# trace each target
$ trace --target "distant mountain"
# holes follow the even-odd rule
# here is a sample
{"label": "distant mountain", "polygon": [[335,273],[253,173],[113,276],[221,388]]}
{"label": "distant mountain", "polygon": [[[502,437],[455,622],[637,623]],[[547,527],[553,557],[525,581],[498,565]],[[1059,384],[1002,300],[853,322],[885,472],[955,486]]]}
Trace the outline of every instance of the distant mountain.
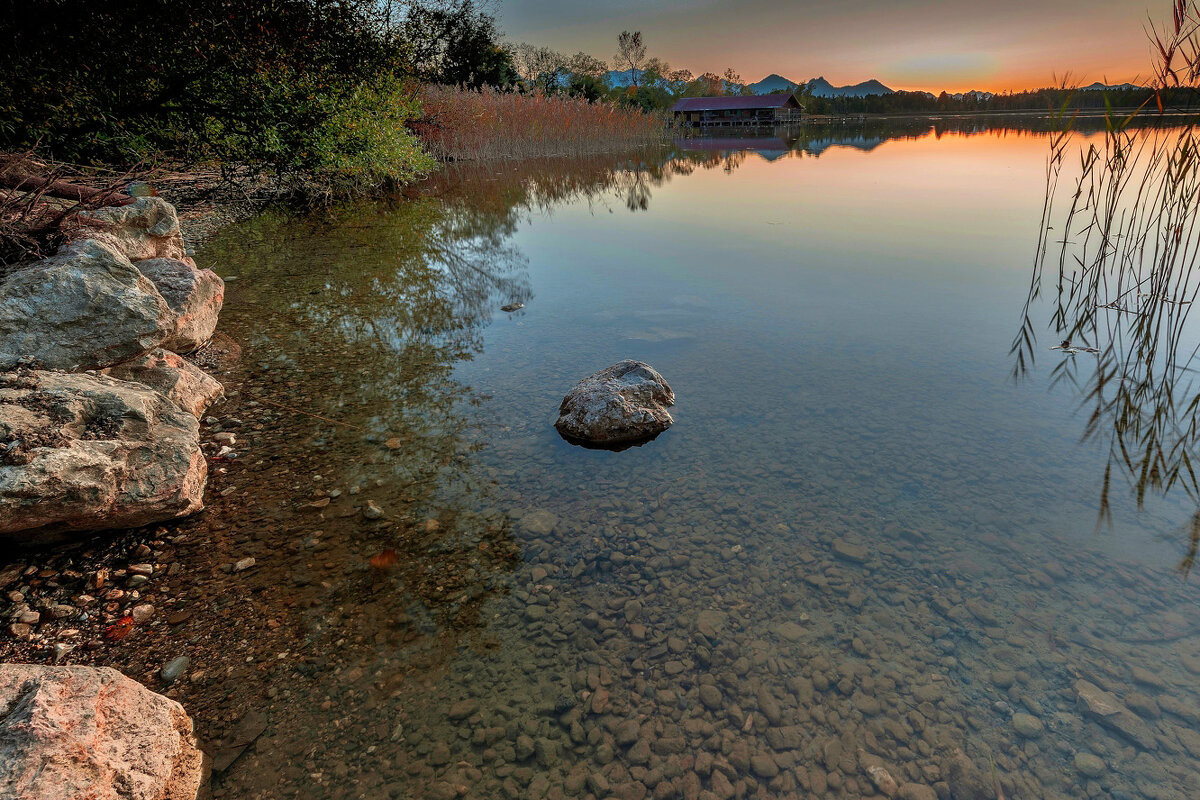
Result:
{"label": "distant mountain", "polygon": [[1084,91],[1094,91],[1115,90],[1119,91],[1130,90],[1141,90],[1147,88],[1127,82],[1113,85],[1109,85],[1098,81],[1086,87],[1080,87]]}
{"label": "distant mountain", "polygon": [[748,84],[748,88],[756,94],[760,95],[787,92],[794,90],[799,84],[773,73],[754,83]]}
{"label": "distant mountain", "polygon": [[853,97],[863,97],[869,95],[891,94],[895,92],[878,81],[873,79],[859,84],[838,87],[831,84],[823,77],[808,80],[807,85],[813,95],[819,97],[836,97],[840,96]]}
{"label": "distant mountain", "polygon": [[[977,102],[986,102],[994,97],[995,93],[977,90],[972,90],[965,92],[953,94],[949,96],[956,100],[965,100]],[[933,94],[925,93],[932,97]]]}
{"label": "distant mountain", "polygon": [[[633,85],[633,71],[629,70],[623,71],[611,70],[607,72],[607,77],[609,85],[613,87],[628,87]],[[641,81],[641,75],[639,70],[639,84]]]}

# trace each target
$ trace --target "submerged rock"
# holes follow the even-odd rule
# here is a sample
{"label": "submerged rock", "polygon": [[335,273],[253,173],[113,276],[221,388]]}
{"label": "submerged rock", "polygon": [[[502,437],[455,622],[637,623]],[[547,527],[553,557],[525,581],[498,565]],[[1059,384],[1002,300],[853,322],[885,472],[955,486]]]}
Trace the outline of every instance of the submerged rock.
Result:
{"label": "submerged rock", "polygon": [[0,370],[9,370],[26,361],[39,368],[64,370],[99,369],[136,357],[165,342],[173,328],[172,313],[159,291],[127,258],[99,241],[86,240],[70,244],[56,255],[12,272],[0,285]]}
{"label": "submerged rock", "polygon": [[674,393],[659,373],[644,362],[626,360],[617,363],[582,380],[569,392],[561,403],[556,428],[566,437],[587,444],[604,446],[634,443],[652,438],[668,428],[674,422],[666,407],[674,405]]}
{"label": "submerged rock", "polygon": [[1156,738],[1148,726],[1135,714],[1126,707],[1116,696],[1085,680],[1079,679],[1074,685],[1078,708],[1088,717],[1146,750],[1153,750],[1156,746]]}
{"label": "submerged rock", "polygon": [[143,385],[99,375],[40,371],[0,374],[0,539],[40,542],[65,538],[66,532],[140,526],[201,511],[207,468],[199,443],[198,421],[163,395]]}
{"label": "submerged rock", "polygon": [[14,800],[63,800],[86,797],[92,800],[193,800],[198,794],[204,777],[204,760],[193,733],[192,723],[179,703],[158,695],[111,668],[59,667],[9,664],[0,666],[0,796]]}
{"label": "submerged rock", "polygon": [[133,381],[149,387],[163,394],[181,408],[199,419],[210,404],[223,395],[223,387],[219,382],[186,360],[174,353],[160,349],[156,349],[134,360],[122,363],[105,370],[105,374],[124,381]]}
{"label": "submerged rock", "polygon": [[106,242],[131,261],[158,258],[185,258],[186,250],[175,207],[158,197],[143,197],[126,206],[108,207],[82,212],[78,215],[78,221],[85,226],[84,238]]}

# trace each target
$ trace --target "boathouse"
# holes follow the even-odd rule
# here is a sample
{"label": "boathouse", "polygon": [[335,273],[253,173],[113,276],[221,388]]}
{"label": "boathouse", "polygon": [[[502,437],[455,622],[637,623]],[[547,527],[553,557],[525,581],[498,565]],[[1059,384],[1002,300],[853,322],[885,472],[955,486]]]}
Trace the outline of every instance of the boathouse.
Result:
{"label": "boathouse", "polygon": [[716,125],[772,125],[799,120],[803,109],[791,92],[757,96],[733,96],[682,98],[671,109],[676,123],[701,126]]}

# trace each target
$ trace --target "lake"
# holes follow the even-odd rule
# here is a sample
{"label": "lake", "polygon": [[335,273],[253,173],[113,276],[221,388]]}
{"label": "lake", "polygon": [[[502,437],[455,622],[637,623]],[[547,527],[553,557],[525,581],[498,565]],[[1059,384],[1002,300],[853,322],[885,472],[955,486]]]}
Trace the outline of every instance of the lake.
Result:
{"label": "lake", "polygon": [[[450,168],[393,202],[349,206],[300,220],[269,214],[221,233],[197,259],[230,278],[221,331],[241,347],[217,367],[233,396],[211,412],[213,428],[238,433],[237,457],[211,475],[209,513],[174,530],[189,575],[177,603],[197,610],[143,655],[111,656],[139,674],[184,651],[193,657],[191,681],[174,690],[209,739],[226,738],[216,798],[657,798],[832,797],[1183,798],[1200,796],[1200,630],[1195,585],[1179,567],[1195,505],[1184,492],[1148,493],[1139,509],[1131,478],[1117,469],[1108,498],[1111,523],[1098,524],[1109,438],[1088,436],[1086,399],[1061,370],[1087,378],[1096,358],[1056,351],[1050,297],[1032,303],[1035,363],[1014,378],[1014,355],[1037,249],[1049,141],[1037,122],[951,120],[820,128],[787,134],[678,141],[661,153]],[[584,376],[627,357],[651,363],[675,389],[674,426],[648,444],[616,452],[572,446],[552,427],[563,395]],[[1101,133],[1078,133],[1075,146],[1103,140]]]}

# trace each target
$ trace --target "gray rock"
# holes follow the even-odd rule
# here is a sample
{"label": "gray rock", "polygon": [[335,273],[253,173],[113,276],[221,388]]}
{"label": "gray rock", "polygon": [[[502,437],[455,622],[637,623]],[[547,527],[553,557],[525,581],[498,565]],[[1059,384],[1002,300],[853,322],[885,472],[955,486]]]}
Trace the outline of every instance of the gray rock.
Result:
{"label": "gray rock", "polygon": [[1107,772],[1107,768],[1103,760],[1096,756],[1089,753],[1079,752],[1074,756],[1074,767],[1079,774],[1087,778],[1097,779],[1101,777]]}
{"label": "gray rock", "polygon": [[775,624],[771,629],[782,638],[790,642],[798,641],[804,634],[805,630],[801,625],[791,621],[786,621]]}
{"label": "gray rock", "polygon": [[897,796],[900,800],[937,800],[937,794],[933,788],[923,784],[907,783],[899,785]]}
{"label": "gray rock", "polygon": [[199,445],[198,421],[162,395],[142,385],[99,375],[40,371],[0,373],[0,538],[32,543],[65,539],[70,532],[133,527],[184,516],[202,510],[207,467]]}
{"label": "gray rock", "polygon": [[536,536],[546,536],[553,532],[558,522],[558,517],[552,512],[542,509],[525,512],[518,520],[519,527]]}
{"label": "gray rock", "polygon": [[179,656],[163,666],[160,671],[160,677],[166,686],[174,683],[185,674],[190,664],[190,658],[187,656]]}
{"label": "gray rock", "polygon": [[836,555],[845,560],[857,563],[862,563],[866,562],[869,556],[869,551],[863,546],[840,539],[835,539],[831,545]]}
{"label": "gray rock", "polygon": [[941,765],[942,774],[950,788],[951,796],[956,800],[993,800],[996,796],[992,783],[982,770],[976,767],[967,755],[959,751],[950,755]]}
{"label": "gray rock", "polygon": [[131,261],[155,258],[186,258],[186,247],[182,236],[176,211],[172,205],[158,197],[143,197],[126,206],[108,207],[82,212],[76,218],[86,228],[85,237],[107,243]]}
{"label": "gray rock", "polygon": [[643,362],[625,360],[581,380],[562,401],[556,427],[564,436],[587,444],[604,445],[628,444],[651,438],[670,427],[674,420],[666,409],[674,404],[674,393],[659,373]]}
{"label": "gray rock", "polygon": [[1013,727],[1019,735],[1025,738],[1036,738],[1041,736],[1044,730],[1044,726],[1040,720],[1029,714],[1019,712],[1014,714],[1012,719]]}
{"label": "gray rock", "polygon": [[187,353],[202,347],[212,338],[223,303],[225,282],[213,271],[197,269],[191,259],[154,258],[137,262],[136,268],[154,284],[172,312],[171,328],[163,344],[166,349]]}
{"label": "gray rock", "polygon": [[139,356],[166,341],[172,328],[172,312],[152,282],[123,256],[97,241],[86,240],[64,247],[57,255],[12,272],[0,285],[0,370],[11,370],[23,361],[45,369],[70,370],[101,369]]}
{"label": "gray rock", "polygon": [[103,373],[120,380],[132,381],[148,386],[166,396],[182,409],[199,419],[211,404],[224,393],[222,385],[190,362],[173,353],[159,348],[132,360],[109,368]]}
{"label": "gray rock", "polygon": [[478,712],[479,708],[479,702],[471,697],[454,703],[450,708],[447,714],[448,718],[453,721],[460,721],[469,717]]}
{"label": "gray rock", "polygon": [[179,704],[150,691],[110,668],[58,667],[8,664],[0,666],[0,795],[11,800],[65,800],[84,796],[96,800],[191,800],[197,796],[204,778],[203,756],[193,735],[192,722]]}
{"label": "gray rock", "polygon": [[1074,686],[1077,697],[1077,705],[1084,714],[1109,729],[1146,750],[1154,750],[1157,746],[1156,738],[1148,726],[1135,714],[1131,711],[1114,695],[1085,680],[1077,680]]}

